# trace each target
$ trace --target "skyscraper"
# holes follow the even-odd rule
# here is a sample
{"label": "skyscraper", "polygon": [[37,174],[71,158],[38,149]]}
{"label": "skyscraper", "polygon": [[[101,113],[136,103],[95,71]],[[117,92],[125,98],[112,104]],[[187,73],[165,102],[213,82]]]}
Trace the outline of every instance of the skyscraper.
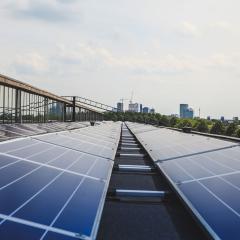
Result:
{"label": "skyscraper", "polygon": [[153,107],[151,110],[150,108],[150,113],[154,113],[153,114],[155,113],[155,109]]}
{"label": "skyscraper", "polygon": [[129,112],[139,112],[139,104],[137,103],[130,103],[129,106]]}
{"label": "skyscraper", "polygon": [[123,103],[119,102],[117,104],[117,112],[123,112]]}
{"label": "skyscraper", "polygon": [[189,108],[188,104],[180,104],[180,118],[190,118],[192,119],[194,115],[194,112],[192,108]]}
{"label": "skyscraper", "polygon": [[144,107],[143,109],[143,113],[149,113],[149,108],[148,107]]}

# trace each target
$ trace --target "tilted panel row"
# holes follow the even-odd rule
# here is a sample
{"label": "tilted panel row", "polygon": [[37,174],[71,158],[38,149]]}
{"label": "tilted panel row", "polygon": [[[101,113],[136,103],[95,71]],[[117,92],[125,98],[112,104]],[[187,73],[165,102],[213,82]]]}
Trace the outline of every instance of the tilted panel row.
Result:
{"label": "tilted panel row", "polygon": [[65,239],[95,239],[99,223],[113,165],[113,160],[117,149],[121,128],[121,123],[103,123],[96,126],[73,130],[34,136],[8,141],[0,143],[0,239],[26,239],[30,240],[41,239]]}
{"label": "tilted panel row", "polygon": [[215,239],[232,240],[240,239],[240,149],[239,144],[207,137],[179,132],[161,128],[151,129],[145,125],[128,123],[128,126],[143,145],[155,163],[163,173],[179,195],[212,237]]}

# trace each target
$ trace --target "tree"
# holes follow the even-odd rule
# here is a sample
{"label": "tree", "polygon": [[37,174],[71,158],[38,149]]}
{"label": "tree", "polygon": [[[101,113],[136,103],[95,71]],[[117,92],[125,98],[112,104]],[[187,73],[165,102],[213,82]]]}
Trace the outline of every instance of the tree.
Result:
{"label": "tree", "polygon": [[170,124],[168,117],[164,115],[162,115],[159,120],[159,125],[162,126],[169,126]]}
{"label": "tree", "polygon": [[222,122],[218,121],[216,121],[212,127],[210,131],[211,134],[223,134],[224,132],[224,126]]}
{"label": "tree", "polygon": [[198,121],[196,127],[196,129],[197,131],[207,133],[209,131],[208,126],[205,120],[202,119]]}
{"label": "tree", "polygon": [[178,120],[176,117],[171,117],[170,122],[170,126],[173,127],[177,124]]}
{"label": "tree", "polygon": [[236,137],[240,138],[240,128],[238,129],[237,129],[236,133]]}
{"label": "tree", "polygon": [[225,134],[228,136],[233,136],[234,134],[237,129],[237,127],[235,123],[231,123],[227,126]]}

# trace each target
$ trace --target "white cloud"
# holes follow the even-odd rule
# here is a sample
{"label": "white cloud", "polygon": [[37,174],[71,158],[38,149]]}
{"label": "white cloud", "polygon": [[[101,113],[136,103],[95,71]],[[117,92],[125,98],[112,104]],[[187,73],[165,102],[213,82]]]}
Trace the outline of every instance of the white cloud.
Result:
{"label": "white cloud", "polygon": [[216,22],[210,23],[209,25],[210,29],[220,30],[227,31],[234,31],[234,29],[232,25],[228,22],[224,21],[218,21]]}
{"label": "white cloud", "polygon": [[240,73],[239,64],[240,66],[240,55],[239,53],[229,54],[219,54],[221,53],[210,56],[207,60],[206,59],[205,66],[208,68],[213,68],[219,70],[217,71],[226,70],[238,72]]}
{"label": "white cloud", "polygon": [[25,74],[29,75],[40,74],[45,74],[49,69],[49,64],[47,58],[43,56],[36,52],[33,52],[25,54],[21,55],[18,55],[11,65],[10,63],[10,68],[15,72],[19,74]]}
{"label": "white cloud", "polygon": [[201,33],[198,27],[192,23],[188,21],[185,21],[183,22],[179,25],[177,30],[180,35],[187,37],[198,37],[202,34]]}
{"label": "white cloud", "polygon": [[2,5],[2,7],[15,17],[17,18],[24,19],[33,19],[47,21],[51,22],[66,21],[71,19],[77,16],[77,14],[75,14],[75,8],[70,3],[74,3],[76,1],[70,1],[68,5],[63,3],[68,3],[66,1],[56,0],[17,0],[18,1],[12,0],[3,0]]}
{"label": "white cloud", "polygon": [[177,56],[172,54],[168,54],[163,56],[159,56],[158,58],[154,58],[150,55],[144,52],[137,55],[126,54],[122,56],[115,54],[107,48],[94,46],[94,45],[84,43],[80,43],[75,47],[67,47],[64,45],[58,45],[58,55],[56,56],[56,60],[62,63],[70,65],[76,65],[77,68],[81,68],[86,70],[111,69],[119,69],[119,71],[123,71],[128,72],[135,74],[163,74],[185,72],[197,70],[197,65],[191,57],[183,56]]}

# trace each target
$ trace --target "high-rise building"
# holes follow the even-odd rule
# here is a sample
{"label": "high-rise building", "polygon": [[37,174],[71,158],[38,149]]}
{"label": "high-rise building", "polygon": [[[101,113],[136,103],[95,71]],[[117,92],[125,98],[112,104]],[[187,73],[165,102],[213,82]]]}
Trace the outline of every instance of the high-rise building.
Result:
{"label": "high-rise building", "polygon": [[143,107],[143,113],[149,113],[149,108],[147,107]]}
{"label": "high-rise building", "polygon": [[154,114],[155,113],[155,109],[153,107],[151,110],[150,108],[150,113]]}
{"label": "high-rise building", "polygon": [[225,117],[223,116],[222,115],[220,119],[223,123],[225,121]]}
{"label": "high-rise building", "polygon": [[185,118],[185,113],[187,110],[189,106],[187,105],[189,104],[180,104],[180,118]]}
{"label": "high-rise building", "polygon": [[192,108],[189,108],[188,104],[180,104],[180,118],[190,118],[192,119],[194,115],[194,112]]}
{"label": "high-rise building", "polygon": [[237,117],[233,117],[233,121],[239,121],[239,118]]}
{"label": "high-rise building", "polygon": [[122,102],[118,102],[117,105],[117,112],[123,112],[123,103]]}
{"label": "high-rise building", "polygon": [[140,104],[140,113],[144,112],[143,111],[143,106],[144,105]]}
{"label": "high-rise building", "polygon": [[129,112],[139,112],[139,104],[137,103],[129,103]]}

